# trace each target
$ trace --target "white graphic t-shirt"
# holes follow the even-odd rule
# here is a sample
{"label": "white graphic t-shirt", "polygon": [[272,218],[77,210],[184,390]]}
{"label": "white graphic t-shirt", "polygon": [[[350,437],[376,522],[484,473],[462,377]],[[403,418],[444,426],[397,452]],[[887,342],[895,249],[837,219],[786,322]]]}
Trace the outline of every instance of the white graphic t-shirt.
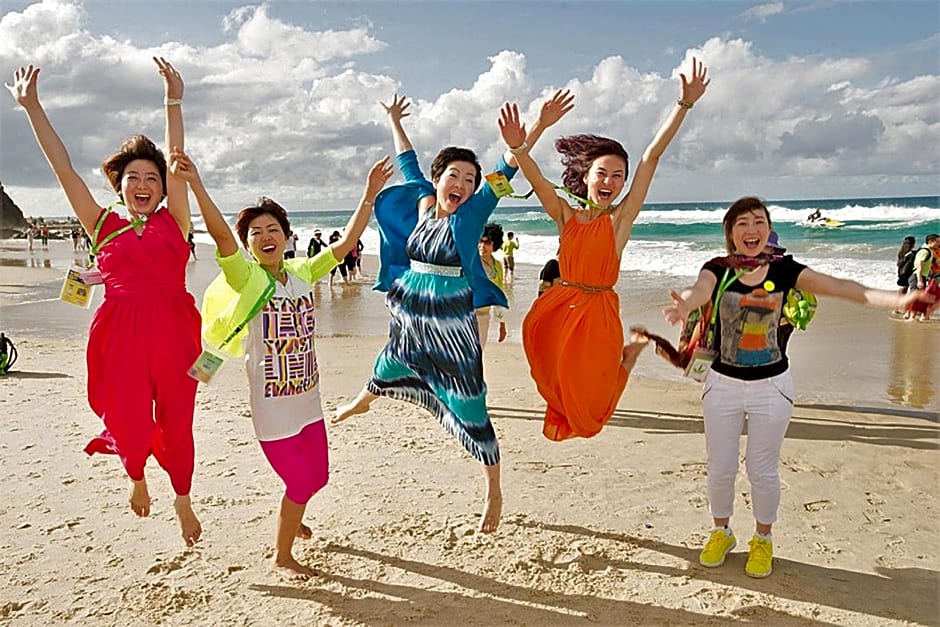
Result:
{"label": "white graphic t-shirt", "polygon": [[251,320],[246,345],[246,367],[249,381],[251,412],[256,435],[259,440],[266,441],[283,439],[297,434],[307,425],[323,419],[323,413],[319,388],[319,375],[314,341],[315,319],[314,299],[309,284],[288,273],[286,285],[275,280],[276,292],[259,314]]}

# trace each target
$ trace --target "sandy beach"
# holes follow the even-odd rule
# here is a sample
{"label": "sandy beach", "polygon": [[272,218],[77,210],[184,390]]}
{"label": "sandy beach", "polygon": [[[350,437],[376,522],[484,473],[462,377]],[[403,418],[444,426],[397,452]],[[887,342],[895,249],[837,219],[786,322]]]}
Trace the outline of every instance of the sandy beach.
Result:
{"label": "sandy beach", "polygon": [[[709,530],[699,387],[649,350],[643,354],[612,420],[595,439],[553,443],[540,436],[543,403],[531,381],[520,341],[520,323],[535,293],[537,267],[520,266],[510,296],[509,341],[486,347],[488,405],[500,440],[505,506],[501,527],[493,536],[475,532],[483,492],[479,466],[429,415],[405,403],[379,399],[370,413],[329,428],[331,483],[310,501],[305,519],[314,537],[295,546],[295,555],[319,573],[307,583],[288,582],[271,569],[276,511],[283,489],[252,434],[243,365],[229,362],[211,385],[200,387],[195,418],[196,466],[192,496],[205,533],[196,547],[187,549],[178,536],[169,481],[153,461],[147,467],[154,507],[149,519],[137,519],[127,506],[126,478],[116,457],[86,457],[81,448],[101,429],[85,398],[84,346],[91,312],[55,300],[66,266],[81,255],[64,242],[52,242],[50,251],[27,254],[23,240],[0,241],[0,330],[12,337],[21,355],[12,372],[0,380],[0,405],[7,424],[0,445],[0,530],[0,623],[15,625],[721,625],[746,622],[776,625],[940,625],[940,515],[938,504],[940,372],[929,356],[940,354],[940,323],[902,323],[881,312],[824,298],[809,331],[793,336],[790,352],[798,399],[782,455],[783,496],[775,534],[774,574],[763,581],[745,577],[746,541],[752,530],[748,484],[742,470],[738,478],[735,520],[739,546],[720,569],[700,568],[697,555]],[[352,398],[366,380],[387,332],[383,297],[366,282],[332,288],[318,283],[318,353],[326,412]],[[674,338],[659,312],[672,285],[635,284],[621,276],[622,320]],[[211,248],[201,246],[189,272],[189,289],[199,298],[216,271]],[[374,277],[375,257],[366,257],[366,274]]]}

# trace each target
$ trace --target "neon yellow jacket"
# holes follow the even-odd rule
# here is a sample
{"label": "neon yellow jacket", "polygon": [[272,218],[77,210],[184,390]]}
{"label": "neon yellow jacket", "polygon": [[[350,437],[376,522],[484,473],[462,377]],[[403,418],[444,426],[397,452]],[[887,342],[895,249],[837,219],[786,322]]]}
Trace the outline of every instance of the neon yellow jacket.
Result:
{"label": "neon yellow jacket", "polygon": [[[259,312],[275,293],[274,278],[254,260],[246,259],[239,251],[227,257],[221,257],[216,250],[216,259],[222,271],[212,282],[207,289],[203,299],[202,312],[202,336],[209,346],[231,357],[240,357],[244,354],[243,341],[247,334],[249,321]],[[284,270],[308,283],[312,283],[323,277],[340,263],[333,254],[330,246],[312,258],[284,259]]]}

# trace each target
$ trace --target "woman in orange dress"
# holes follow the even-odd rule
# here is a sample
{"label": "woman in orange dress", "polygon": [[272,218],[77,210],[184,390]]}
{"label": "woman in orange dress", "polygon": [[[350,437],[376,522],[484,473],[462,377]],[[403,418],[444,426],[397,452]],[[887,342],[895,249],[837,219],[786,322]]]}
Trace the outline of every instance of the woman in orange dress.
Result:
{"label": "woman in orange dress", "polygon": [[[534,302],[523,323],[523,343],[533,378],[547,405],[542,434],[555,441],[596,435],[609,419],[617,405],[635,361],[648,340],[638,337],[625,346],[619,311],[619,298],[614,288],[619,274],[620,258],[646,196],[660,158],[678,130],[687,113],[707,89],[706,68],[693,57],[691,81],[681,74],[681,97],[643,155],[625,198],[614,204],[626,185],[628,154],[617,141],[592,135],[577,135],[559,139],[555,145],[565,167],[562,181],[579,203],[574,206],[558,195],[529,154],[516,104],[503,106],[499,123],[503,138],[548,214],[556,223],[561,235],[559,257],[561,283],[549,289]],[[574,96],[567,92],[563,94],[567,106],[571,108]]]}

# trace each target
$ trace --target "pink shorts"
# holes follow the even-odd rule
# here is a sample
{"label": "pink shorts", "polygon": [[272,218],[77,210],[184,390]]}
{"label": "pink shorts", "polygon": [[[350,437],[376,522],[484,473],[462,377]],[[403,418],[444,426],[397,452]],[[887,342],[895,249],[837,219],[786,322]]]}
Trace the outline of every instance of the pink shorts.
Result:
{"label": "pink shorts", "polygon": [[327,484],[329,476],[328,446],[325,425],[322,419],[304,427],[300,433],[284,439],[260,442],[263,451],[272,467],[285,483],[287,498],[296,504],[306,504],[312,496]]}

